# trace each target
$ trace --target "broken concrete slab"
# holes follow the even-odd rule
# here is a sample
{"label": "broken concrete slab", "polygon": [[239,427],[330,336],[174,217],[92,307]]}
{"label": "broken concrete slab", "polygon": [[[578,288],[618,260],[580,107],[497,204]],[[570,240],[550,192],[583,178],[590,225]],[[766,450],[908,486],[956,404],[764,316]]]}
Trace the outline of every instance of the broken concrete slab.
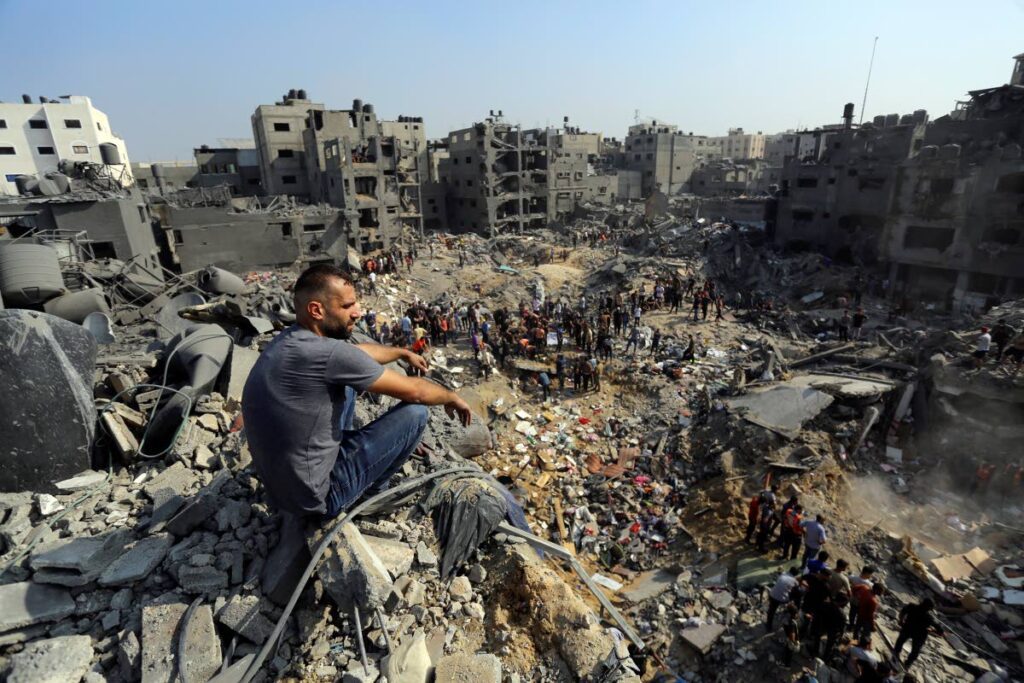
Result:
{"label": "broken concrete slab", "polygon": [[216,674],[222,663],[220,640],[214,626],[211,607],[207,605],[199,605],[191,614],[187,622],[180,625],[178,639],[184,639],[184,643],[179,646],[182,653],[182,659],[178,661],[179,677],[181,681],[207,681]]}
{"label": "broken concrete slab", "polygon": [[744,558],[738,561],[736,571],[737,575],[736,584],[737,589],[742,591],[754,587],[767,584],[772,584],[776,579],[779,573],[790,566],[799,564],[798,560],[793,561],[777,559],[770,557],[753,557],[751,558]]}
{"label": "broken concrete slab", "polygon": [[[337,536],[327,549],[317,571],[326,590],[342,609],[348,610],[354,603],[364,609],[385,605],[391,589],[392,580],[386,567],[354,525],[347,522],[342,525]],[[309,542],[316,543],[320,540],[315,536]]]}
{"label": "broken concrete slab", "polygon": [[143,484],[142,490],[152,500],[156,491],[167,488],[172,490],[179,495],[184,495],[196,483],[198,475],[179,461],[150,478]]}
{"label": "broken concrete slab", "polygon": [[798,435],[803,424],[816,416],[834,402],[833,396],[809,387],[794,386],[789,384],[778,384],[765,389],[753,389],[747,394],[727,401],[730,408],[740,413],[745,420],[792,439]]}
{"label": "broken concrete slab", "polygon": [[166,524],[166,530],[178,537],[186,536],[202,523],[216,515],[219,506],[216,497],[211,495],[200,494],[191,500],[173,517]]}
{"label": "broken concrete slab", "polygon": [[117,586],[136,582],[148,576],[162,561],[174,542],[174,537],[169,534],[160,534],[145,538],[137,542],[124,554],[108,566],[99,576],[98,583],[103,586]]}
{"label": "broken concrete slab", "polygon": [[48,583],[75,587],[85,585],[95,580],[108,565],[123,552],[124,547],[131,539],[131,534],[126,530],[117,530],[91,537],[85,536],[65,539],[39,547],[30,555],[29,564],[35,572],[33,579],[38,583]]}
{"label": "broken concrete slab", "polygon": [[178,582],[183,591],[191,594],[212,593],[227,587],[229,582],[228,575],[213,566],[195,566],[181,566],[178,570]]}
{"label": "broken concrete slab", "polygon": [[454,683],[502,683],[502,668],[500,659],[492,654],[484,654],[472,655],[460,653],[443,657],[437,664],[435,671],[437,681],[444,681]]}
{"label": "broken concrete slab", "polygon": [[364,535],[363,538],[388,570],[392,577],[398,577],[408,572],[412,566],[415,556],[415,550],[403,542],[372,536]]}
{"label": "broken concrete slab", "polygon": [[695,628],[686,629],[680,630],[680,635],[684,642],[691,646],[701,654],[707,654],[711,649],[715,643],[726,631],[726,626],[719,624],[703,624]]}
{"label": "broken concrete slab", "polygon": [[68,590],[29,582],[19,582],[0,586],[0,633],[40,623],[60,620],[75,613],[76,604]]}
{"label": "broken concrete slab", "polygon": [[274,628],[274,624],[260,612],[261,602],[258,596],[233,596],[224,607],[219,610],[216,616],[219,622],[241,636],[256,644],[261,644],[268,639]]}
{"label": "broken concrete slab", "polygon": [[677,573],[668,571],[664,569],[641,572],[628,587],[619,594],[634,603],[639,603],[659,595],[672,586],[676,579]]}
{"label": "broken concrete slab", "polygon": [[62,492],[69,493],[81,491],[93,488],[104,482],[107,478],[107,474],[103,472],[92,471],[88,471],[76,475],[73,477],[60,481],[55,484],[56,488]]}
{"label": "broken concrete slab", "polygon": [[177,679],[177,664],[176,647],[179,624],[187,609],[187,605],[180,603],[143,606],[142,611],[142,634],[141,679],[142,683],[174,683]]}
{"label": "broken concrete slab", "polygon": [[9,662],[8,674],[5,680],[9,683],[66,683],[70,681],[80,681],[89,670],[93,655],[92,640],[88,635],[72,635],[52,638],[31,642],[20,652],[11,656]]}

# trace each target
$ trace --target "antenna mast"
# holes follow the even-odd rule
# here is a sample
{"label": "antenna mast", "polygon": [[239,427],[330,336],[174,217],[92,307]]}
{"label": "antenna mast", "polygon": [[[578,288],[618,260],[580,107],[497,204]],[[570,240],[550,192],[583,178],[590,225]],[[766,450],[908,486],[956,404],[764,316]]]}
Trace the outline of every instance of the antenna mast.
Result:
{"label": "antenna mast", "polygon": [[858,125],[862,124],[864,116],[868,91],[873,65],[874,58],[878,40],[878,36],[874,36],[874,40],[865,87],[864,94],[862,101],[862,106]]}

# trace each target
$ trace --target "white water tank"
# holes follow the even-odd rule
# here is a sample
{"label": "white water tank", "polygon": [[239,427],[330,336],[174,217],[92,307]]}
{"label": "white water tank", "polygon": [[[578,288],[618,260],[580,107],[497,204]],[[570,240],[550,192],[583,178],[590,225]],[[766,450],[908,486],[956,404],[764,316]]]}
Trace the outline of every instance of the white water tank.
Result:
{"label": "white water tank", "polygon": [[0,243],[0,293],[7,306],[14,307],[31,306],[43,303],[64,292],[65,288],[56,251],[51,247],[30,242]]}

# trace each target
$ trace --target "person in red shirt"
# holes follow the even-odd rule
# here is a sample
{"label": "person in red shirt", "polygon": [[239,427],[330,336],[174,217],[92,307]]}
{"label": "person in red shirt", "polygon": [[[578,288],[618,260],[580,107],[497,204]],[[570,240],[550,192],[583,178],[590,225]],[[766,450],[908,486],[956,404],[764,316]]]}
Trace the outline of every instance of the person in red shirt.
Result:
{"label": "person in red shirt", "polygon": [[852,589],[857,606],[856,618],[853,627],[854,637],[859,640],[869,639],[875,628],[875,618],[880,602],[880,596],[884,594],[885,590],[884,584],[879,581],[870,586],[863,584],[854,585]]}
{"label": "person in red shirt", "polygon": [[759,492],[752,497],[748,506],[748,523],[745,538],[745,543],[751,543],[753,534],[757,526],[759,520],[760,498]]}

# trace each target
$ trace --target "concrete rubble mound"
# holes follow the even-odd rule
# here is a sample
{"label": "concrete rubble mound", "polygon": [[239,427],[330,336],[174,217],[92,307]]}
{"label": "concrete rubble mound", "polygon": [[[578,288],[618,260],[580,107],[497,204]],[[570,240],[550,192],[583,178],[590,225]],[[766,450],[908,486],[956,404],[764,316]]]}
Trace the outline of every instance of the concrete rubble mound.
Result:
{"label": "concrete rubble mound", "polygon": [[[0,374],[17,388],[0,401],[0,670],[7,681],[473,681],[688,682],[794,680],[807,668],[821,680],[849,680],[893,656],[905,608],[930,598],[936,629],[910,670],[931,681],[1007,681],[1024,677],[1024,515],[1020,447],[1024,385],[1018,361],[974,355],[980,325],[1007,325],[1004,349],[1021,343],[1024,301],[1007,302],[979,317],[892,309],[863,267],[770,248],[761,229],[694,218],[689,205],[675,199],[584,207],[564,221],[526,234],[426,236],[406,239],[356,282],[365,310],[356,338],[409,345],[403,316],[424,333],[429,379],[460,392],[476,414],[465,428],[434,407],[419,451],[403,467],[386,496],[333,526],[275,511],[252,465],[241,414],[242,386],[264,346],[295,320],[290,289],[303,264],[274,271],[233,272],[217,266],[154,278],[107,258],[76,265],[104,301],[103,319],[23,308],[0,311]],[[865,566],[884,587],[869,630],[851,633],[842,610],[837,634],[821,624],[855,592],[849,585]],[[357,426],[381,416],[395,401],[366,394],[356,400]],[[779,575],[796,566],[804,602],[776,598]],[[822,584],[818,550],[834,581]]]}

